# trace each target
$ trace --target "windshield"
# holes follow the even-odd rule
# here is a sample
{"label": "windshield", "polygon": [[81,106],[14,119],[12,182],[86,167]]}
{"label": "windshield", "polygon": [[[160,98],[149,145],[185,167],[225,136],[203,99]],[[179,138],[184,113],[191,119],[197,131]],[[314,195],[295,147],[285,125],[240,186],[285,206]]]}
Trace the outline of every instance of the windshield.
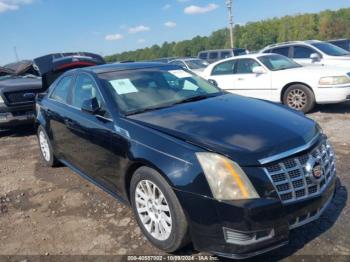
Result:
{"label": "windshield", "polygon": [[326,54],[332,56],[343,56],[350,55],[350,52],[347,51],[339,47],[329,43],[321,42],[319,43],[312,43],[311,45],[317,48]]}
{"label": "windshield", "polygon": [[199,59],[192,59],[194,60],[189,60],[185,61],[185,62],[189,68],[193,70],[194,69],[205,69],[209,64],[209,63],[203,60]]}
{"label": "windshield", "polygon": [[172,106],[183,103],[204,99],[224,93],[218,88],[212,85],[203,79],[187,71],[183,70],[176,66],[163,66],[165,67],[150,68],[122,71],[118,71],[99,74],[99,78],[105,82],[108,89],[119,108],[125,115],[135,114]]}
{"label": "windshield", "polygon": [[290,69],[294,68],[303,67],[292,60],[286,57],[280,55],[274,54],[272,55],[270,55],[262,56],[258,58],[269,70],[274,71]]}

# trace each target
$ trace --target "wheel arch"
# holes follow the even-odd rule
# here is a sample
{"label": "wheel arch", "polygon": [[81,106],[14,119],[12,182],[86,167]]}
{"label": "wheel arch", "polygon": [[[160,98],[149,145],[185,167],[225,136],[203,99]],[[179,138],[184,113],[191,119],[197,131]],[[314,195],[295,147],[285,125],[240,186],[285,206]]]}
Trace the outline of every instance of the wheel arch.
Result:
{"label": "wheel arch", "polygon": [[152,169],[159,173],[169,184],[172,188],[173,185],[171,181],[167,175],[165,175],[163,171],[159,169],[156,165],[146,160],[142,159],[138,159],[134,161],[127,167],[124,177],[124,187],[126,195],[127,200],[131,205],[130,198],[130,186],[132,178],[135,173],[139,168],[143,167],[147,167]]}
{"label": "wheel arch", "polygon": [[315,94],[311,86],[303,82],[293,82],[286,84],[282,89],[280,95],[280,101],[283,105],[283,98],[285,93],[288,88],[294,85],[302,85],[306,87],[315,95]]}

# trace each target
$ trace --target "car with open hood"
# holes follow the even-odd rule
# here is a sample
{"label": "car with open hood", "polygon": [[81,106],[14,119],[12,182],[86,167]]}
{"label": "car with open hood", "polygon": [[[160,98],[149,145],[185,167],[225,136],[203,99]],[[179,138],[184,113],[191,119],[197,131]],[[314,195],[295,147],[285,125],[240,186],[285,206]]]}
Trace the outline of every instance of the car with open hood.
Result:
{"label": "car with open hood", "polygon": [[276,54],[252,54],[242,56],[235,58],[229,58],[210,65],[205,70],[201,75],[224,90],[241,95],[281,103],[293,109],[307,113],[317,104],[341,103],[350,100],[350,68],[330,66],[303,66],[284,56]]}
{"label": "car with open hood", "polygon": [[334,197],[336,176],[335,156],[331,144],[316,122],[295,111],[270,102],[253,99],[228,93],[178,66],[155,63],[121,63],[72,70],[68,71],[55,80],[47,92],[38,96],[36,116],[38,140],[44,164],[52,166],[62,163],[132,208],[137,222],[146,238],[157,247],[167,252],[173,252],[192,242],[195,249],[231,258],[243,258],[260,254],[287,244],[290,236],[289,232],[320,217]]}
{"label": "car with open hood", "polygon": [[0,128],[10,128],[19,125],[30,124],[34,124],[35,96],[39,93],[44,92],[52,82],[53,77],[57,77],[67,69],[103,64],[105,63],[102,57],[94,54],[81,52],[79,53],[62,53],[52,54],[37,58],[34,61],[28,60],[12,63],[0,68]]}

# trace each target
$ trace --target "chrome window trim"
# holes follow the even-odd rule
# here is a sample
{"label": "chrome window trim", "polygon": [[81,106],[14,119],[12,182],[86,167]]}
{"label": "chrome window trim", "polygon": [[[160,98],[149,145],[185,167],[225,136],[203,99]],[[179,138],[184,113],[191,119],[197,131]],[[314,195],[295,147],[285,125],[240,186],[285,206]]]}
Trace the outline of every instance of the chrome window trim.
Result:
{"label": "chrome window trim", "polygon": [[318,134],[309,141],[309,142],[304,145],[286,151],[269,157],[258,160],[258,162],[262,165],[268,164],[269,163],[274,162],[279,160],[293,155],[308,149],[315,144],[316,141],[320,138],[320,134]]}

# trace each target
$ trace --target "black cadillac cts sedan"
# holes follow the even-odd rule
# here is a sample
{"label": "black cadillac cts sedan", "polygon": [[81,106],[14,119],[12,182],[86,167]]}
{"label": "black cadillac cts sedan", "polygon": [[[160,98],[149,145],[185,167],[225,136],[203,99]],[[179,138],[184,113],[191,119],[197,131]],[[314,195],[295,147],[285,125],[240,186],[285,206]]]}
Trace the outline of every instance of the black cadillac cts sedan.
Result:
{"label": "black cadillac cts sedan", "polygon": [[195,75],[176,66],[151,63],[122,63],[71,70],[65,73],[54,82],[47,93],[37,97],[37,113],[38,139],[44,161],[50,166],[62,163],[122,201],[131,205],[140,228],[147,238],[157,247],[168,252],[174,252],[190,242],[198,250],[233,258],[243,258],[264,253],[288,243],[290,230],[317,219],[327,207],[334,195],[336,172],[334,152],[326,137],[315,122],[298,113],[279,105],[226,93]]}

